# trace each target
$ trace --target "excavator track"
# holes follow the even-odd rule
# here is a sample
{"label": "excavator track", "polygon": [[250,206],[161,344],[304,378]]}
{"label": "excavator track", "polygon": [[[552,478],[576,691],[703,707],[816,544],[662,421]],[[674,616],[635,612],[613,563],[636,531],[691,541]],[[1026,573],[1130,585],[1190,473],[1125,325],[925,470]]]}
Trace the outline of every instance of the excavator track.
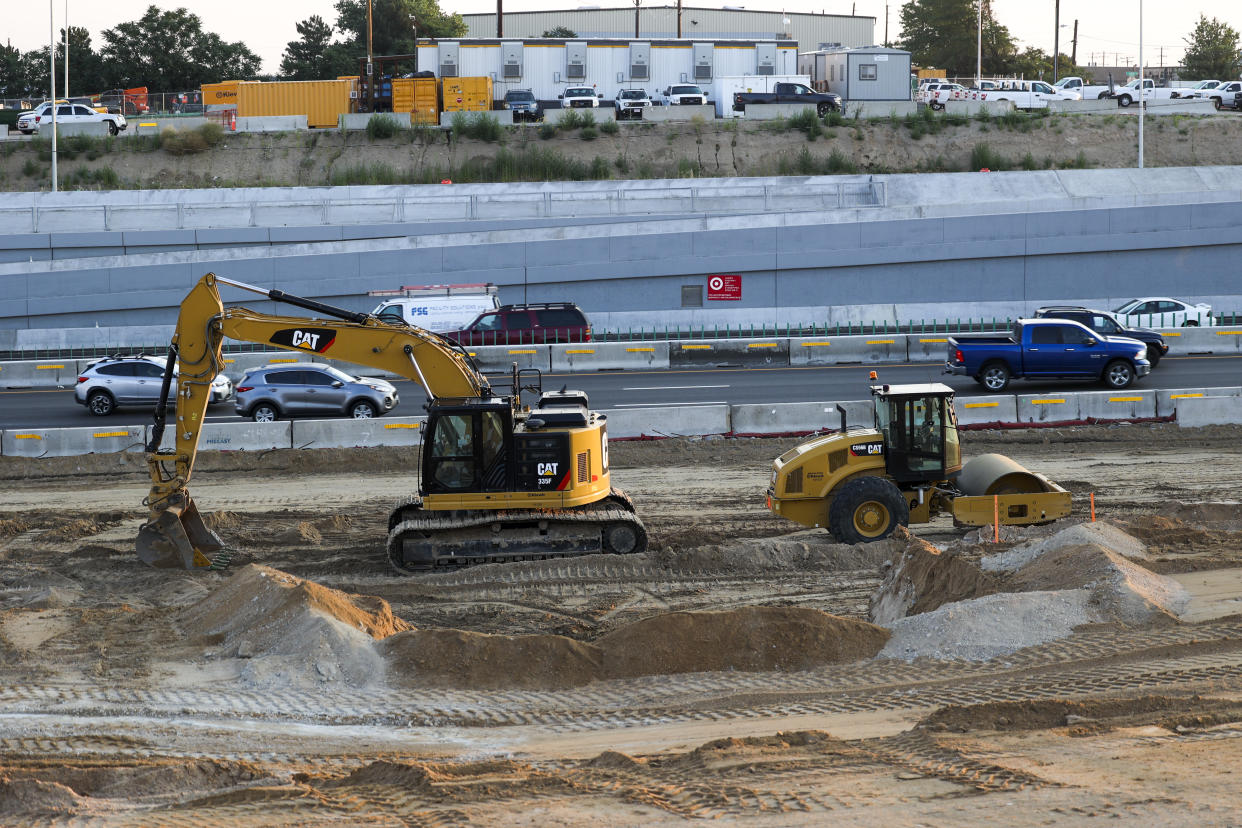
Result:
{"label": "excavator track", "polygon": [[647,535],[644,525],[634,512],[632,503],[625,493],[614,489],[609,498],[583,507],[560,509],[537,509],[422,511],[420,498],[412,498],[398,505],[391,514],[387,548],[389,562],[398,572],[407,574],[489,563],[569,557],[598,553],[635,554],[647,550]]}

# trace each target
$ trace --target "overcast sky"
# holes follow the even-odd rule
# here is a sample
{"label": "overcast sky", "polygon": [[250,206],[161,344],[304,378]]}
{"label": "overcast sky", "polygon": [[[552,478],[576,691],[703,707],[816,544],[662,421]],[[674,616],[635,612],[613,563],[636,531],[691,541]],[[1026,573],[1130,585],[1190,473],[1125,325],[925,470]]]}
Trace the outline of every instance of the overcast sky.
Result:
{"label": "overcast sky", "polygon": [[[205,28],[230,41],[243,41],[263,59],[265,72],[276,72],[285,44],[296,38],[295,23],[317,13],[330,23],[335,21],[333,0],[176,0],[156,3],[162,9],[183,6],[203,19]],[[1097,63],[1113,63],[1116,54],[1138,61],[1138,0],[1061,0],[1062,52],[1069,54],[1075,16],[1079,21],[1078,61],[1086,64],[1094,53]],[[1158,65],[1162,47],[1166,64],[1176,62],[1183,53],[1185,41],[1200,14],[1219,19],[1242,31],[1242,4],[1237,0],[1202,0],[1183,4],[1148,0],[1144,7],[1144,57],[1148,66]],[[1031,45],[1052,52],[1055,0],[993,0],[994,14],[1024,46]],[[89,29],[95,49],[99,47],[101,30],[141,17],[151,0],[68,0],[69,23]],[[834,5],[794,0],[729,0],[718,5],[741,5],[752,9],[826,12],[875,16],[875,39],[880,42],[884,36],[885,6],[883,0],[866,0]],[[4,36],[17,48],[27,50],[47,44],[49,37],[49,18],[47,4],[13,1]],[[508,0],[507,11],[624,5],[613,0]],[[492,0],[441,0],[444,10],[471,14],[496,10]],[[889,7],[890,39],[900,38],[898,15],[901,3],[894,0]],[[65,24],[65,0],[53,0],[56,30]],[[700,0],[683,0],[687,5],[714,6],[719,4]],[[668,5],[668,0],[643,0],[654,5]]]}

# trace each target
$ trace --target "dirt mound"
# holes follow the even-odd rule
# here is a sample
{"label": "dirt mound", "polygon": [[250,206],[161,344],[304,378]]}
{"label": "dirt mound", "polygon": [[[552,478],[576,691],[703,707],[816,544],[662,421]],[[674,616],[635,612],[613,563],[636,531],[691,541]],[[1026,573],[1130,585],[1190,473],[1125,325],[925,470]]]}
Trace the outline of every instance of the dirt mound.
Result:
{"label": "dirt mound", "polygon": [[862,621],[837,617],[815,609],[780,607],[748,607],[721,612],[683,612],[660,615],[631,624],[605,636],[596,642],[603,652],[607,677],[620,678],[647,675],[732,670],[757,671],[807,669],[833,663],[845,663],[875,656],[889,636],[885,630]]}
{"label": "dirt mound", "polygon": [[64,785],[31,779],[13,779],[7,776],[0,776],[0,816],[6,817],[29,816],[61,817],[73,814],[82,807],[81,798]]}
{"label": "dirt mound", "polygon": [[1141,541],[1110,523],[1101,521],[1073,525],[1044,538],[1023,543],[999,554],[986,557],[980,562],[983,570],[993,572],[1014,572],[1045,554],[1065,547],[1095,544],[1103,546],[1124,557],[1137,560],[1148,560],[1147,549]]}
{"label": "dirt mound", "polygon": [[938,710],[919,723],[927,729],[960,731],[979,730],[1017,731],[1046,729],[1091,724],[1113,727],[1155,724],[1173,729],[1189,720],[1199,726],[1209,726],[1218,721],[1237,721],[1238,707],[1237,701],[1192,697],[1146,696],[1133,698],[1075,701],[1056,699],[1001,702],[965,706],[951,705]]}
{"label": "dirt mound", "polygon": [[766,571],[770,570],[821,571],[875,570],[901,553],[903,542],[890,538],[876,543],[852,545],[837,543],[823,530],[807,530],[781,536],[730,541],[722,545],[704,546],[670,554],[666,563],[683,568],[737,571]]}
{"label": "dirt mound", "polygon": [[432,773],[421,763],[401,763],[380,760],[370,763],[343,777],[323,783],[323,787],[352,787],[358,785],[395,786],[413,792],[429,793],[435,780]]}
{"label": "dirt mound", "polygon": [[240,528],[243,524],[243,519],[235,513],[228,511],[216,511],[203,514],[202,517],[204,524],[210,529],[215,531]]}
{"label": "dirt mound", "polygon": [[394,617],[386,600],[342,593],[264,566],[247,565],[201,601],[179,614],[179,622],[188,633],[213,636],[223,654],[251,660],[243,674],[257,684],[286,683],[301,685],[340,680],[359,686],[380,680],[384,661],[375,652],[374,641],[411,628],[403,620]]}
{"label": "dirt mound", "polygon": [[300,545],[304,544],[317,546],[323,542],[322,534],[312,522],[301,521],[276,535],[272,542],[280,544]]}
{"label": "dirt mound", "polygon": [[888,570],[880,587],[870,600],[868,618],[875,624],[888,625],[901,618],[931,611],[945,604],[991,594],[1001,590],[999,581],[983,572],[973,563],[952,552],[942,552],[921,539],[912,536],[904,530],[899,530],[900,540],[904,544],[896,563]]}
{"label": "dirt mound", "polygon": [[394,686],[438,686],[486,689],[514,688],[527,689],[552,689],[586,684],[600,677],[601,651],[593,645],[556,635],[504,636],[453,630],[419,630],[398,633],[380,644],[379,651],[387,661],[389,681]]}
{"label": "dirt mound", "polygon": [[1242,503],[1236,502],[1217,502],[1188,504],[1178,503],[1171,504],[1168,513],[1176,519],[1193,523],[1218,523],[1222,522],[1237,525],[1242,525]]}
{"label": "dirt mound", "polygon": [[146,797],[225,788],[263,778],[263,774],[257,766],[245,762],[200,759],[183,761],[160,760],[155,764],[114,764],[91,766],[63,766],[50,771],[41,767],[27,771],[16,769],[11,771],[15,779],[19,774],[31,781],[39,781],[63,786],[79,796],[121,799]]}
{"label": "dirt mound", "polygon": [[63,521],[43,532],[40,536],[40,540],[51,542],[59,542],[70,541],[92,536],[120,522],[120,514],[114,515],[96,516],[89,518],[79,518]]}
{"label": "dirt mound", "polygon": [[28,531],[32,528],[31,524],[23,518],[17,517],[9,518],[0,519],[0,537],[12,537]]}

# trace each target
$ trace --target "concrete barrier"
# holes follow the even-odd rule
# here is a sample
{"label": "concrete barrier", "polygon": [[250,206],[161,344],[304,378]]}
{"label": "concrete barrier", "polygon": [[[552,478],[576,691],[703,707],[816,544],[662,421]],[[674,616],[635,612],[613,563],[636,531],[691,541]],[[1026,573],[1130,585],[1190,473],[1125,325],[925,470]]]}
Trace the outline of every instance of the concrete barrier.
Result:
{"label": "concrete barrier", "polygon": [[1010,395],[988,395],[990,396],[954,397],[954,409],[959,425],[973,425],[1003,423],[1010,424],[1018,422],[1018,414],[1017,397]]}
{"label": "concrete barrier", "polygon": [[249,116],[236,118],[236,132],[260,133],[277,132],[304,131],[308,129],[308,119],[306,115],[289,115],[287,116]]}
{"label": "concrete barrier", "polygon": [[410,113],[397,113],[387,112],[385,113],[343,113],[338,116],[338,129],[345,131],[361,131],[366,130],[371,119],[378,117],[383,117],[392,121],[401,129],[407,129],[411,127],[411,120]]}
{"label": "concrete barrier", "polygon": [[911,334],[906,337],[906,358],[911,362],[921,362],[942,363],[947,360],[947,341],[951,334]]}
{"label": "concrete barrier", "polygon": [[867,119],[886,118],[892,116],[903,117],[917,112],[917,104],[913,101],[850,101],[845,104],[845,117],[850,118],[862,118]]}
{"label": "concrete barrier", "polygon": [[134,117],[127,119],[128,127],[121,135],[152,135],[161,133],[164,129],[172,129],[176,131],[193,131],[209,122],[205,117],[195,117],[189,116],[165,118],[138,116]]}
{"label": "concrete barrier", "polygon": [[715,105],[701,105],[653,106],[644,110],[642,120],[651,122],[690,121],[697,117],[710,121],[715,120]]}
{"label": "concrete barrier", "polygon": [[905,360],[907,356],[906,336],[897,334],[878,334],[859,336],[795,338],[788,340],[789,365],[802,366],[874,363],[887,360]]}
{"label": "concrete barrier", "polygon": [[[292,448],[292,429],[290,420],[268,423],[242,422],[205,423],[199,442],[199,450],[246,451],[259,451]],[[170,426],[164,433],[160,449],[175,449],[175,428]],[[146,426],[145,442],[151,439],[151,426]]]}
{"label": "concrete barrier", "polygon": [[8,125],[0,124],[0,140],[4,140],[8,138],[9,129]]}
{"label": "concrete barrier", "polygon": [[606,121],[615,121],[615,111],[612,106],[594,108],[565,109],[561,108],[544,110],[544,120],[548,123],[557,124],[570,110],[581,114],[591,114],[597,124]]}
{"label": "concrete barrier", "polygon": [[669,342],[595,343],[585,343],[550,346],[551,370],[555,372],[574,372],[612,370],[635,370],[666,369],[670,367]]}
{"label": "concrete barrier", "polygon": [[482,116],[489,116],[494,118],[502,125],[510,125],[514,123],[512,110],[492,110],[488,111],[481,111],[441,112],[440,117],[440,127],[451,127],[456,116],[461,115],[469,120]]}
{"label": "concrete barrier", "polygon": [[773,120],[779,118],[786,118],[798,115],[804,111],[809,111],[815,114],[817,107],[813,104],[791,103],[778,103],[776,104],[747,104],[745,110],[740,115],[748,120]]}
{"label": "concrete barrier", "polygon": [[75,456],[99,453],[112,453],[124,451],[144,451],[147,427],[140,425],[113,425],[106,423],[95,427],[44,429],[6,429],[0,439],[0,454],[5,456],[32,457]]}
{"label": "concrete barrier", "polygon": [[945,102],[945,114],[974,116],[985,110],[992,115],[1001,115],[1015,110],[1011,101],[995,101],[953,100]]}
{"label": "concrete barrier", "polygon": [[1152,390],[1141,391],[1130,388],[1118,391],[1088,392],[1077,392],[1079,419],[1089,419],[1111,421],[1154,418],[1156,414],[1156,392]]}
{"label": "concrete barrier", "polygon": [[467,353],[473,357],[480,371],[488,373],[509,372],[515,362],[521,368],[535,368],[546,372],[551,370],[551,358],[550,351],[551,345],[526,345],[476,346],[466,348]]}
{"label": "concrete barrier", "polygon": [[1213,397],[1242,396],[1242,387],[1217,387],[1209,388],[1160,389],[1156,391],[1156,414],[1160,417],[1169,417],[1175,415],[1177,407],[1183,400]]}
{"label": "concrete barrier", "polygon": [[1210,327],[1186,327],[1160,330],[1169,346],[1169,355],[1200,354],[1234,354],[1242,352],[1242,325]]}
{"label": "concrete barrier", "polygon": [[1078,394],[1074,393],[1054,392],[1017,396],[1017,413],[1016,422],[1021,423],[1067,422],[1079,420]]}
{"label": "concrete barrier", "polygon": [[293,448],[340,448],[382,446],[410,447],[420,444],[426,417],[395,418],[382,417],[364,420],[344,419],[314,420],[292,420],[291,440]]}
{"label": "concrete barrier", "polygon": [[790,340],[774,337],[770,339],[722,339],[676,342],[669,343],[669,366],[673,368],[688,367],[775,366],[789,365]]}
{"label": "concrete barrier", "polygon": [[1115,112],[1118,108],[1117,100],[1106,98],[1104,99],[1090,99],[1078,101],[1049,101],[1049,112],[1068,114],[1106,112]]}
{"label": "concrete barrier", "polygon": [[1210,396],[1178,400],[1176,414],[1178,425],[1182,427],[1198,427],[1214,425],[1242,424],[1242,397],[1232,396]]}
{"label": "concrete barrier", "polygon": [[[56,125],[58,136],[61,138],[78,135],[102,137],[110,135],[110,122],[102,121],[95,122],[78,122],[60,123]],[[39,124],[38,136],[51,138],[52,125],[50,121]]]}
{"label": "concrete barrier", "polygon": [[648,437],[668,437],[725,434],[731,432],[730,417],[730,407],[726,405],[707,405],[670,408],[642,408],[605,410],[608,436],[612,439]]}
{"label": "concrete barrier", "polygon": [[874,426],[874,409],[870,400],[834,402],[815,402],[735,405],[730,408],[730,420],[733,433],[740,435],[765,434],[781,434],[836,430],[841,426],[840,414],[835,407],[839,404],[845,409],[847,426]]}
{"label": "concrete barrier", "polygon": [[[1147,101],[1147,115],[1215,115],[1216,111],[1214,103],[1210,100],[1195,99],[1191,100],[1181,99],[1172,99],[1168,100]],[[1137,105],[1129,107],[1137,112]]]}
{"label": "concrete barrier", "polygon": [[[53,360],[0,362],[0,387],[13,388],[50,388],[75,385],[80,365],[79,361],[71,359],[55,359]],[[82,366],[88,361],[82,361]]]}

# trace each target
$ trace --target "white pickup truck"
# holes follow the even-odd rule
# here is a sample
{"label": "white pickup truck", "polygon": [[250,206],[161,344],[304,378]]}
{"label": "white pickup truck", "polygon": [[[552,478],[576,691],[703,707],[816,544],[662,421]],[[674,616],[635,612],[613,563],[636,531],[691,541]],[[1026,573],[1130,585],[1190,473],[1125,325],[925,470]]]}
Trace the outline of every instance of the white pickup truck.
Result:
{"label": "white pickup truck", "polygon": [[970,99],[981,102],[1012,102],[1016,109],[1033,110],[1047,108],[1049,101],[1078,100],[1078,94],[1071,92],[1063,92],[1042,81],[1010,81],[1002,84],[999,88],[992,90],[971,90]]}
{"label": "white pickup truck", "polygon": [[943,110],[947,101],[954,100],[965,100],[970,91],[959,84],[943,82],[931,82],[920,86],[916,96],[916,102],[924,103],[934,110]]}
{"label": "white pickup truck", "polygon": [[1171,97],[1179,99],[1184,99],[1194,97],[1195,93],[1212,89],[1219,85],[1222,81],[1215,79],[1200,81],[1188,87],[1179,87],[1173,88]]}
{"label": "white pickup truck", "polygon": [[1112,96],[1115,88],[1108,85],[1098,85],[1086,84],[1081,77],[1073,76],[1067,76],[1059,79],[1053,87],[1064,92],[1071,92],[1079,94],[1079,100],[1106,99]]}
{"label": "white pickup truck", "polygon": [[[1144,77],[1142,97],[1145,100],[1172,100],[1174,89],[1167,87],[1157,87],[1152,79]],[[1140,97],[1138,89],[1138,79],[1134,79],[1123,86],[1117,88],[1113,96],[1117,100],[1120,107],[1127,107]]]}
{"label": "white pickup truck", "polygon": [[1225,81],[1217,84],[1216,86],[1197,90],[1185,97],[1190,100],[1211,100],[1214,104],[1219,111],[1222,107],[1231,108],[1236,94],[1242,91],[1242,81]]}

